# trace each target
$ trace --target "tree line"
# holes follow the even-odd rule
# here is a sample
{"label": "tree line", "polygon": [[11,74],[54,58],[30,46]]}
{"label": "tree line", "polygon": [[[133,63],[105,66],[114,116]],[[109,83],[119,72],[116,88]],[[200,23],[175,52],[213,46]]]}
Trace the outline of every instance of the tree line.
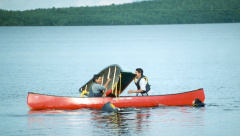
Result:
{"label": "tree line", "polygon": [[0,25],[3,26],[75,26],[98,25],[138,25],[161,24],[184,24],[207,23],[223,23],[240,22],[240,0],[149,0],[147,1],[135,2],[126,4],[116,5],[113,4],[108,6],[80,7],[58,8],[44,9],[40,9],[21,11],[14,11],[0,10]]}

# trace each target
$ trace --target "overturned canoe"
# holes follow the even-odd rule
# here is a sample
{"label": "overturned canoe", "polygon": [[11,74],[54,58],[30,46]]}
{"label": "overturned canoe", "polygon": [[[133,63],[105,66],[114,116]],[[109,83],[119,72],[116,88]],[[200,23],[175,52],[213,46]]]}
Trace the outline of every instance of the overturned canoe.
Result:
{"label": "overturned canoe", "polygon": [[47,109],[64,109],[71,110],[83,108],[91,108],[100,109],[105,103],[110,102],[117,107],[121,108],[124,107],[152,107],[161,105],[170,106],[191,105],[192,105],[192,101],[198,98],[204,103],[205,97],[204,91],[201,87],[201,89],[199,89],[187,92],[175,94],[162,95],[142,96],[124,96],[116,98],[114,97],[98,97],[100,98],[92,97],[93,98],[89,97],[84,98],[78,97],[68,97],[56,96],[40,94],[29,92],[28,94],[27,103],[30,109],[34,110]]}
{"label": "overturned canoe", "polygon": [[[107,91],[105,92],[103,96],[115,97],[120,95],[132,81],[136,75],[136,74],[131,72],[123,71],[119,65],[114,64],[105,68],[101,71],[98,74],[102,77],[102,81],[101,85],[105,84],[109,78],[113,79],[111,80],[106,88]],[[88,93],[90,89],[90,87],[93,81],[92,82],[92,78],[78,90],[82,95],[88,96]]]}

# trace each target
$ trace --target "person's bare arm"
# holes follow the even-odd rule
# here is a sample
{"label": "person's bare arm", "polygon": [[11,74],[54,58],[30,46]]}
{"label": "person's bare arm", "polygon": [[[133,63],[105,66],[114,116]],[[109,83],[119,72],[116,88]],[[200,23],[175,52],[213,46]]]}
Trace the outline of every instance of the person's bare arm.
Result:
{"label": "person's bare arm", "polygon": [[138,90],[132,91],[134,90],[130,90],[129,89],[128,94],[135,93],[142,93],[144,91],[142,90]]}
{"label": "person's bare arm", "polygon": [[111,79],[110,77],[106,83],[105,83],[104,87],[107,88],[108,85],[111,80]]}

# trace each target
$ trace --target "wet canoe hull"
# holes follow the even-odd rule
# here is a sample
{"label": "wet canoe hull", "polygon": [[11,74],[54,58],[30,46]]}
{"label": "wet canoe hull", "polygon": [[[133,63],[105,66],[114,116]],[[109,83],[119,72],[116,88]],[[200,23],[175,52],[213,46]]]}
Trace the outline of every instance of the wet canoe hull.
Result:
{"label": "wet canoe hull", "polygon": [[29,92],[28,94],[27,103],[30,109],[34,110],[47,109],[62,109],[71,110],[83,108],[91,108],[100,109],[105,103],[110,102],[115,105],[115,106],[120,108],[123,107],[153,107],[161,105],[169,106],[188,105],[192,105],[192,101],[197,98],[204,102],[205,98],[204,90],[202,89],[198,89],[191,91],[182,93],[165,95],[142,96],[125,96],[117,98],[111,97],[90,98],[70,97],[55,96],[33,93]]}

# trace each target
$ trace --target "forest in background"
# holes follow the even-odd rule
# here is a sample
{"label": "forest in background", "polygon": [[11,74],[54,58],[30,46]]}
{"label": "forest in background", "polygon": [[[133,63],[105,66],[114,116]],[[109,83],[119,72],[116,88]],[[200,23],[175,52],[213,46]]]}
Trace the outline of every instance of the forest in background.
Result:
{"label": "forest in background", "polygon": [[101,25],[144,25],[167,24],[179,24],[214,23],[225,23],[240,22],[240,0],[147,0],[149,1],[144,1],[125,4],[104,6],[84,7],[55,8],[45,9],[40,9],[21,11],[16,11],[0,10],[0,26],[78,26]]}

